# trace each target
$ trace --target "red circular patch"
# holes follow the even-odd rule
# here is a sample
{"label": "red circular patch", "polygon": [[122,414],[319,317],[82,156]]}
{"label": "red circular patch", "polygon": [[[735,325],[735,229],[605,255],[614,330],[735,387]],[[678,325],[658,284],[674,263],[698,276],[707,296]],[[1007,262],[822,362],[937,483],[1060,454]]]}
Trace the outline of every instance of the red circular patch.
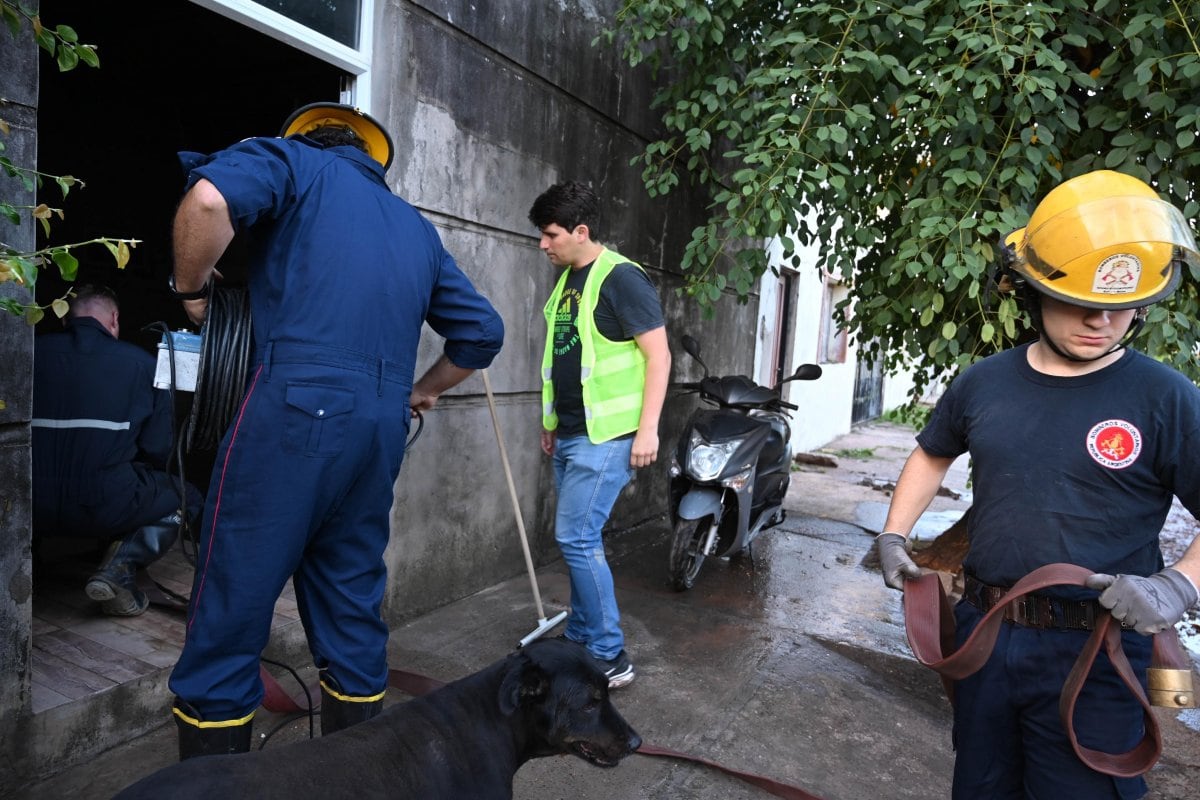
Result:
{"label": "red circular patch", "polygon": [[1107,420],[1093,426],[1087,435],[1087,448],[1090,456],[1098,463],[1110,469],[1123,469],[1134,463],[1140,454],[1142,443],[1142,437],[1138,428],[1123,420]]}

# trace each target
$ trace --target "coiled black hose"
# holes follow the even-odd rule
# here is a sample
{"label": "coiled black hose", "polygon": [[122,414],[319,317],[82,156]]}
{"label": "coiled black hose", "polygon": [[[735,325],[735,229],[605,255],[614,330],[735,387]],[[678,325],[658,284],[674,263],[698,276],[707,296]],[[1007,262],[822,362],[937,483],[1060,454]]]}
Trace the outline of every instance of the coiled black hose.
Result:
{"label": "coiled black hose", "polygon": [[252,346],[251,316],[248,291],[243,288],[214,288],[209,300],[204,325],[201,332],[202,340],[194,398],[186,433],[186,450],[216,450],[241,401],[246,383]]}
{"label": "coiled black hose", "polygon": [[[208,304],[205,322],[201,332],[202,342],[194,398],[185,438],[188,453],[196,449],[216,450],[241,401],[247,380],[252,346],[251,316],[248,292],[244,289],[214,288]],[[406,448],[413,446],[423,429],[423,415],[418,411],[415,415],[417,424],[406,444]]]}

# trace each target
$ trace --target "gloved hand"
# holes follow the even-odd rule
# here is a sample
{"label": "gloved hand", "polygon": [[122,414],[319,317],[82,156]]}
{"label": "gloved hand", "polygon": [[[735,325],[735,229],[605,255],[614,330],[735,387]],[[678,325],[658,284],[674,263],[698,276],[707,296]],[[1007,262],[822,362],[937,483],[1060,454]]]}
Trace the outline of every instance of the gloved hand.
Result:
{"label": "gloved hand", "polygon": [[1150,576],[1094,574],[1084,581],[1089,588],[1102,591],[1098,601],[1111,611],[1113,618],[1144,635],[1155,634],[1175,624],[1200,598],[1200,593],[1188,577],[1178,570],[1168,568]]}
{"label": "gloved hand", "polygon": [[897,533],[886,532],[879,534],[876,538],[884,581],[888,587],[903,591],[905,579],[921,577],[921,569],[910,559],[911,544],[907,538]]}

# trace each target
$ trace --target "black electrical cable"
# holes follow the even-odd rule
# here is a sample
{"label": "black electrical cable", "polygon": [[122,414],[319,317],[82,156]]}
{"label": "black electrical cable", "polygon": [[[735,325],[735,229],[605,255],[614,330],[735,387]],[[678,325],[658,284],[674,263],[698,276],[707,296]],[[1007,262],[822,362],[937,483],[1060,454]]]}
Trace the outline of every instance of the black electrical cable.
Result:
{"label": "black electrical cable", "polygon": [[285,664],[261,656],[261,662],[286,669],[291,674],[303,691],[305,696],[307,709],[301,714],[294,715],[283,720],[264,736],[259,748],[261,750],[265,745],[267,740],[285,725],[300,718],[304,715],[308,716],[309,726],[309,738],[315,738],[314,715],[319,712],[315,711],[312,696],[308,688],[301,679],[296,670]]}
{"label": "black electrical cable", "polygon": [[187,451],[216,449],[235,413],[244,391],[250,359],[252,340],[249,295],[245,289],[219,288],[211,292],[201,334],[202,340],[195,394],[186,439]]}
{"label": "black electrical cable", "polygon": [[[168,356],[169,372],[168,386],[171,423],[171,429],[175,431],[172,449],[174,456],[175,475],[180,502],[180,534],[179,539],[181,552],[189,563],[195,565],[195,553],[199,532],[191,529],[186,474],[183,459],[182,443],[187,422],[176,431],[175,415],[177,378],[174,339],[168,325],[164,322],[159,321],[143,326],[141,332],[158,331],[165,342]],[[188,547],[189,543],[191,547],[190,553]]]}

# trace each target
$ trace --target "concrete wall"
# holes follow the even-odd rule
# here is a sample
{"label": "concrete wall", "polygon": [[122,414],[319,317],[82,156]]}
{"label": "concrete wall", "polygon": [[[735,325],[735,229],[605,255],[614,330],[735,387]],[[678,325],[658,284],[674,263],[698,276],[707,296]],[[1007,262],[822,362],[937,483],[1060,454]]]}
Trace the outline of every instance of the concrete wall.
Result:
{"label": "concrete wall", "polygon": [[[33,329],[18,318],[0,310],[0,412],[0,739],[17,733],[17,719],[30,712],[30,650],[32,573],[29,527],[30,511],[30,430]],[[7,31],[0,33],[0,87],[0,118],[10,125],[8,135],[0,135],[5,147],[4,155],[14,163],[32,166],[35,162],[37,72],[25,66],[36,62],[34,41],[13,41]],[[0,221],[0,240],[26,252],[33,249],[34,231],[31,219],[15,227],[5,219]],[[17,205],[32,205],[34,193],[26,191],[20,181],[0,174],[0,196]],[[28,293],[10,281],[0,285],[0,296],[27,301]],[[7,758],[0,758],[0,788],[8,784],[13,767]]]}
{"label": "concrete wall", "polygon": [[[398,154],[389,174],[394,189],[429,214],[441,230],[449,249],[505,317],[506,347],[488,371],[530,546],[539,562],[558,557],[553,538],[554,493],[549,460],[540,454],[540,364],[545,325],[541,309],[559,273],[537,249],[537,234],[525,216],[536,195],[555,182],[574,178],[592,183],[603,197],[603,218],[597,238],[646,266],[664,299],[673,346],[682,330],[701,328],[696,310],[674,295],[680,283],[677,261],[703,206],[684,192],[667,200],[649,200],[629,159],[638,154],[656,125],[644,72],[632,77],[614,53],[589,44],[618,3],[580,0],[531,4],[516,2],[481,4],[429,1],[388,3],[378,21],[373,105],[393,133]],[[521,541],[480,376],[473,376],[428,415],[423,433],[408,455],[398,483],[388,564],[392,577],[386,608],[393,622],[522,571]],[[610,528],[623,532],[666,518],[666,458],[639,474],[616,507]],[[713,354],[717,361],[748,363],[753,354],[753,307],[729,302],[713,325],[748,332],[744,337],[723,335]],[[663,427],[664,454],[692,405],[669,403]],[[440,353],[441,342],[432,336],[423,344],[420,371]]]}

